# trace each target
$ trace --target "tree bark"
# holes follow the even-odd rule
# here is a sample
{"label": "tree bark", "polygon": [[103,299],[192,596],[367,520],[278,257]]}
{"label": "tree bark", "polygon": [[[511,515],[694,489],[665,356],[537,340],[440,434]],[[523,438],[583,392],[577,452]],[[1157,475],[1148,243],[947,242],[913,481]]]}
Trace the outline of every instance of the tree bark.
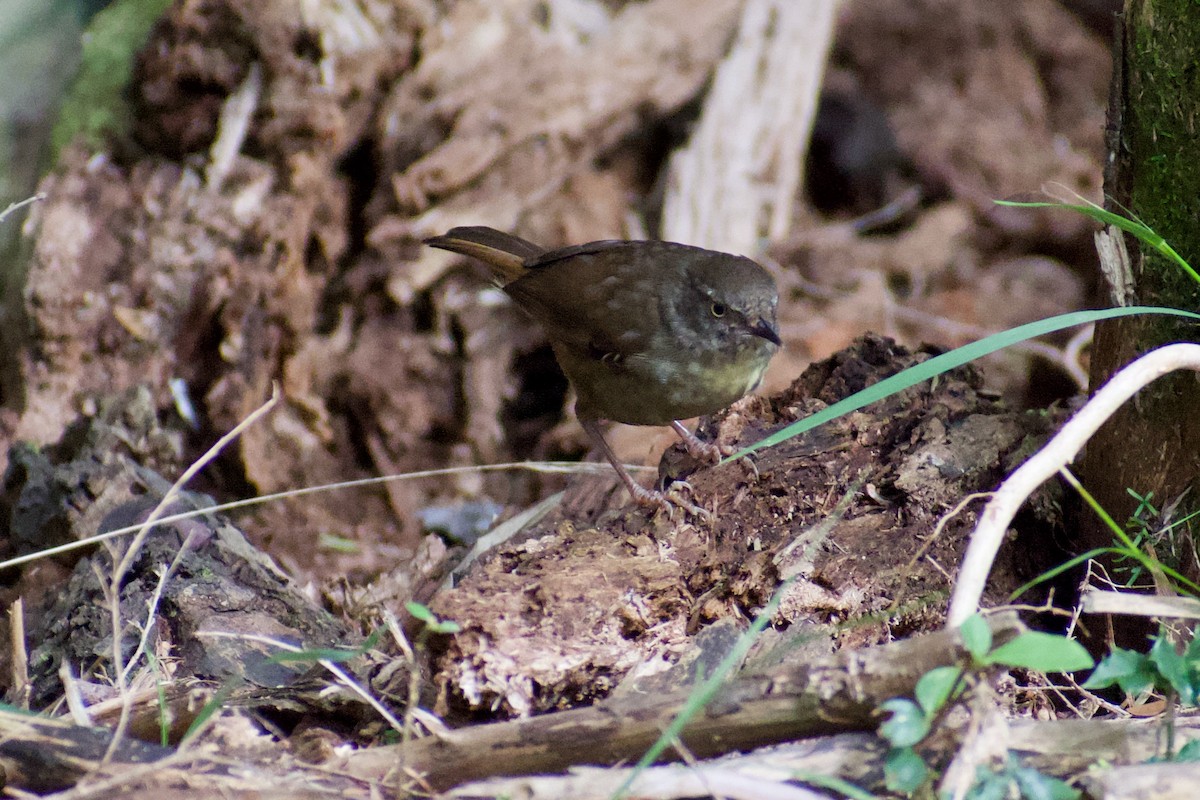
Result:
{"label": "tree bark", "polygon": [[[1109,156],[1105,187],[1108,209],[1140,219],[1168,241],[1183,258],[1193,265],[1200,263],[1200,144],[1196,124],[1200,111],[1200,73],[1195,56],[1200,50],[1200,17],[1188,0],[1126,0],[1122,32],[1116,45],[1108,127]],[[1129,493],[1153,494],[1153,505],[1160,511],[1181,500],[1167,524],[1200,506],[1200,492],[1195,491],[1200,473],[1200,425],[1195,412],[1200,406],[1200,380],[1192,373],[1180,373],[1163,378],[1145,389],[1101,430],[1089,446],[1083,465],[1085,484],[1118,524],[1128,519],[1138,503]],[[1117,370],[1141,354],[1170,342],[1200,340],[1195,324],[1146,315],[1098,324],[1093,349],[1091,380],[1093,392]],[[1200,308],[1200,287],[1175,264],[1130,239],[1134,303],[1195,310]],[[1175,560],[1173,555],[1194,553],[1187,525],[1171,531],[1174,542],[1155,544],[1156,556],[1195,579],[1196,571],[1191,555]],[[1088,511],[1080,549],[1110,545],[1114,536]]]}

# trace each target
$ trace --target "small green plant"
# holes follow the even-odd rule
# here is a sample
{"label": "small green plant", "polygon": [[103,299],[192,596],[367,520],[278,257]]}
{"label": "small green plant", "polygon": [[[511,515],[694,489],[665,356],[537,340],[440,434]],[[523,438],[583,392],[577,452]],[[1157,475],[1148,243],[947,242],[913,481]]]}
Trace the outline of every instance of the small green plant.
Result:
{"label": "small green plant", "polygon": [[439,619],[429,608],[419,603],[411,601],[406,603],[406,610],[416,619],[424,623],[424,628],[420,636],[439,634],[452,634],[461,631],[461,626],[452,621]]}
{"label": "small green plant", "polygon": [[[969,617],[959,630],[970,660],[967,665],[938,667],[924,674],[915,685],[914,699],[896,698],[885,702],[882,707],[892,716],[880,726],[880,734],[892,745],[885,763],[885,777],[888,790],[911,794],[929,780],[929,767],[914,747],[928,736],[937,720],[952,700],[960,696],[970,675],[980,673],[992,667],[1022,668],[1046,672],[1068,672],[1092,667],[1093,660],[1079,643],[1062,636],[1033,631],[1022,633],[1010,641],[993,648],[992,631],[980,614]],[[1022,769],[1014,773],[1007,767],[1000,774],[1009,778],[1004,786],[1016,785],[1025,797],[1075,797],[1073,794],[1029,794],[1023,786],[1031,780]],[[1007,795],[972,794],[979,799]],[[1045,782],[1062,783],[1038,774]]]}
{"label": "small green plant", "polygon": [[1145,654],[1114,646],[1111,653],[1104,657],[1083,686],[1086,689],[1104,689],[1115,685],[1128,695],[1137,696],[1153,690],[1177,696],[1180,703],[1186,706],[1196,706],[1200,693],[1200,641],[1194,636],[1182,653],[1178,652],[1165,631],[1160,631],[1154,638],[1149,651]]}
{"label": "small green plant", "polygon": [[1019,796],[1031,800],[1074,800],[1080,797],[1080,792],[1061,780],[1044,774],[1033,768],[1021,766],[1010,753],[1004,765],[999,769],[991,769],[981,766],[977,769],[976,781],[966,796],[967,800],[1001,800],[1014,796],[1013,790],[1019,791]]}
{"label": "small green plant", "polygon": [[123,93],[133,74],[136,55],[148,38],[152,27],[170,6],[170,0],[119,0],[93,16],[83,40],[82,61],[79,72],[64,99],[52,135],[54,149],[56,153],[77,136],[82,136],[90,147],[99,147],[108,134],[125,130],[132,119],[132,111]]}
{"label": "small green plant", "polygon": [[1115,686],[1130,697],[1136,698],[1150,692],[1159,692],[1167,698],[1167,711],[1163,718],[1165,736],[1161,737],[1165,750],[1164,754],[1154,757],[1150,761],[1200,761],[1200,738],[1190,741],[1176,751],[1173,725],[1175,702],[1186,708],[1194,708],[1200,704],[1200,642],[1195,628],[1189,633],[1189,644],[1180,651],[1173,642],[1172,635],[1163,627],[1153,638],[1148,652],[1143,653],[1114,646],[1109,654],[1103,658],[1082,687],[1091,690],[1102,690]]}
{"label": "small green plant", "polygon": [[[1069,469],[1064,468],[1060,472],[1063,479],[1076,490],[1085,502],[1097,515],[1113,534],[1114,542],[1112,546],[1089,550],[1040,575],[1013,592],[1012,599],[1019,597],[1031,588],[1100,555],[1109,555],[1131,565],[1124,567],[1131,576],[1130,583],[1144,569],[1169,579],[1177,592],[1192,596],[1200,596],[1200,587],[1177,570],[1146,553],[1141,546],[1142,538],[1140,533],[1136,532],[1132,535],[1119,525],[1080,482]],[[1193,514],[1171,525],[1174,526],[1189,521]],[[1143,516],[1147,510],[1144,504],[1139,504]],[[1134,529],[1144,532],[1144,528],[1135,524]]]}

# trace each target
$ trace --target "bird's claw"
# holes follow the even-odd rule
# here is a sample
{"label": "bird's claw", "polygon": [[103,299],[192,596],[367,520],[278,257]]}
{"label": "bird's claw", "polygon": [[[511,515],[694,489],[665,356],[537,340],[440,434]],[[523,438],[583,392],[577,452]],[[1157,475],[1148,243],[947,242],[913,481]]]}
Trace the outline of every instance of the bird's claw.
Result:
{"label": "bird's claw", "polygon": [[675,512],[679,510],[710,523],[715,520],[713,513],[689,500],[684,495],[692,491],[691,485],[684,481],[675,481],[666,493],[649,490],[638,487],[639,491],[634,494],[634,499],[639,505],[658,508],[665,512],[671,521],[675,521]]}
{"label": "bird's claw", "polygon": [[724,457],[732,454],[735,450],[731,447],[705,442],[700,439],[678,421],[672,421],[672,427],[680,437],[687,453],[698,461],[714,464],[718,462]]}

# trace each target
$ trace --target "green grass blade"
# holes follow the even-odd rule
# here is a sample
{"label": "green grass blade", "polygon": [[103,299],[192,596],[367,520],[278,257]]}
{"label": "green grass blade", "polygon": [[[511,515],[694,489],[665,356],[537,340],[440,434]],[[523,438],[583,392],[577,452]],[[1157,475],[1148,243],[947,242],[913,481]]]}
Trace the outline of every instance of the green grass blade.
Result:
{"label": "green grass blade", "polygon": [[1019,342],[1075,326],[1121,317],[1151,314],[1174,316],[1200,321],[1200,314],[1164,307],[1136,306],[1074,312],[1029,323],[998,333],[935,357],[883,380],[808,417],[792,424],[731,456],[727,460],[739,458],[760,449],[777,444],[839,417],[960,366]]}
{"label": "green grass blade", "polygon": [[611,800],[620,800],[627,796],[628,791],[640,773],[654,763],[667,748],[673,745],[689,722],[698,715],[703,714],[705,706],[713,699],[723,686],[728,676],[745,657],[761,633],[773,618],[794,579],[787,579],[777,590],[750,625],[710,675],[703,680],[690,695],[684,706],[660,737],[647,751],[631,771],[629,775],[611,796]]}
{"label": "green grass blade", "polygon": [[1132,235],[1182,268],[1195,281],[1200,283],[1200,275],[1155,231],[1140,221],[1129,219],[1094,205],[1081,205],[1052,202],[1035,202],[995,201],[998,205],[1025,208],[1059,208],[1075,211],[1105,224],[1114,226]]}

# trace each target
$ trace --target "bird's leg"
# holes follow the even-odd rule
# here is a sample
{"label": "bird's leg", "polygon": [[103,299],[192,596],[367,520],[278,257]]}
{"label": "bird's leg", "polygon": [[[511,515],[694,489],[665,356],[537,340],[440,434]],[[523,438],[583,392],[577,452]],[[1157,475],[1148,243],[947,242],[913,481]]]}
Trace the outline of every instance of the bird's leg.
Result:
{"label": "bird's leg", "polygon": [[[646,489],[635,482],[613,451],[604,436],[597,421],[580,419],[580,424],[600,449],[613,467],[636,503],[642,506],[662,508],[672,520],[676,507],[711,522],[714,517],[711,513],[686,499],[680,491],[672,491],[665,495],[661,492]],[[690,490],[691,486],[684,482],[683,486]],[[705,444],[696,440],[700,445]]]}
{"label": "bird's leg", "polygon": [[670,515],[672,509],[670,504],[662,493],[646,489],[636,483],[616,456],[604,437],[597,420],[591,419],[579,419],[581,426],[598,447],[615,470],[636,503],[643,506],[655,506],[663,508]]}
{"label": "bird's leg", "polygon": [[687,452],[695,459],[710,463],[717,463],[723,457],[732,453],[732,449],[722,447],[715,444],[704,442],[677,420],[672,421],[671,425],[681,438]]}

